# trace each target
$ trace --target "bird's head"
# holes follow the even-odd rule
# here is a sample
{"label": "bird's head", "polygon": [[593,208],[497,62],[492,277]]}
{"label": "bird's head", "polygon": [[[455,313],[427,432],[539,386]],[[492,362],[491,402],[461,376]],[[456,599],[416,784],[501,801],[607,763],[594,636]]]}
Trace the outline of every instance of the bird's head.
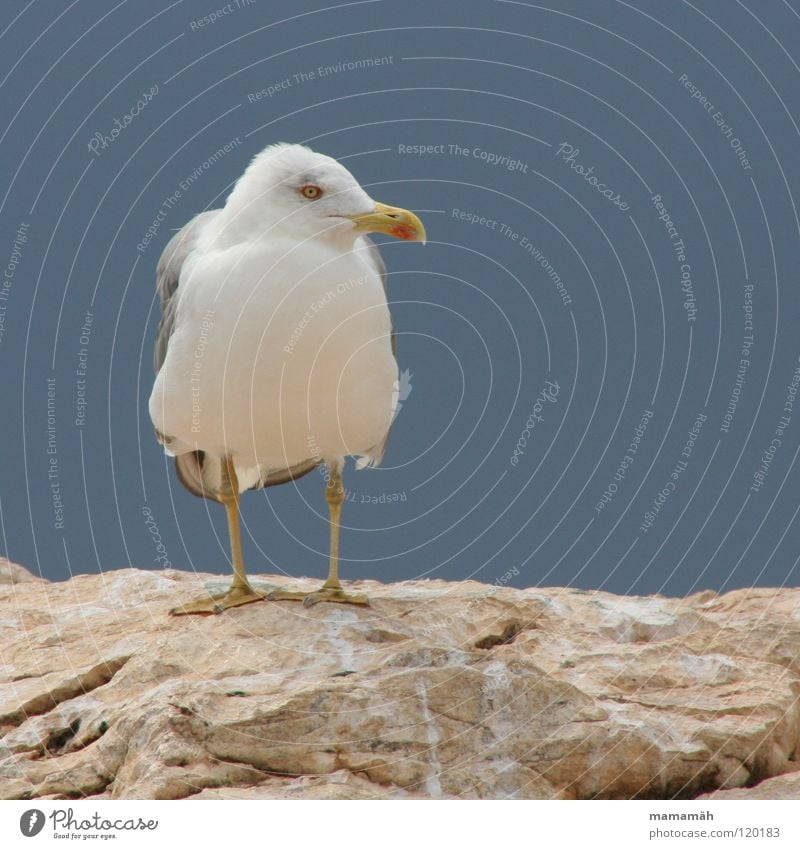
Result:
{"label": "bird's head", "polygon": [[425,242],[426,234],[420,218],[408,210],[374,201],[346,168],[334,159],[301,145],[277,144],[270,146],[255,156],[229,197],[226,207],[240,222],[276,234],[285,228],[294,234],[312,238],[355,239],[362,233],[379,232],[401,239]]}

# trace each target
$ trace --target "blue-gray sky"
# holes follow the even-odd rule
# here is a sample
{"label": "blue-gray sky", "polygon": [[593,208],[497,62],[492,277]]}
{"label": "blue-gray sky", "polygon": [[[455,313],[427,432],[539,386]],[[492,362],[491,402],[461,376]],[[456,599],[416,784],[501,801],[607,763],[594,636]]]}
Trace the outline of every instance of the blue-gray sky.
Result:
{"label": "blue-gray sky", "polygon": [[[0,230],[0,352],[4,425],[1,498],[3,547],[8,556],[52,579],[128,566],[228,572],[224,511],[183,491],[155,441],[147,412],[155,323],[154,268],[169,234],[200,210],[220,205],[252,155],[274,141],[302,142],[342,160],[375,197],[422,212],[429,245],[385,244],[400,365],[411,375],[382,469],[347,473],[343,577],[397,580],[421,576],[676,594],[759,584],[797,584],[799,404],[798,178],[800,174],[800,10],[796,1],[601,2],[355,2],[330,5],[289,2],[82,2],[2,10],[2,226]],[[250,571],[322,576],[326,569],[327,528],[321,476],[314,473],[297,483],[244,497],[245,553]]]}

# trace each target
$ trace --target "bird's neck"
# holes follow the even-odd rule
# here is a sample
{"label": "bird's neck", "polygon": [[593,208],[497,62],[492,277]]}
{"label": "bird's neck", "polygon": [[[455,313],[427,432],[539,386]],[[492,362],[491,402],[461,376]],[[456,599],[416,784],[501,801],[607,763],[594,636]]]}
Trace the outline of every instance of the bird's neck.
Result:
{"label": "bird's neck", "polygon": [[247,213],[225,207],[204,233],[207,248],[216,249],[224,249],[243,243],[268,246],[288,238],[296,243],[311,241],[328,246],[338,252],[347,252],[352,250],[359,235],[355,228],[334,226],[320,231],[309,226],[303,222],[286,219],[270,222]]}

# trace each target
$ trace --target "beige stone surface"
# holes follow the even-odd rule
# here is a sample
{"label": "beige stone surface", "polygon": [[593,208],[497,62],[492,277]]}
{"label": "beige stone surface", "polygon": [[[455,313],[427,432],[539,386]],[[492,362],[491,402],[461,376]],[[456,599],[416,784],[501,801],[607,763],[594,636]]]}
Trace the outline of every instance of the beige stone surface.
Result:
{"label": "beige stone surface", "polygon": [[767,779],[752,787],[747,787],[725,790],[718,790],[701,796],[702,799],[727,800],[752,799],[773,800],[800,800],[800,772],[797,771]]}
{"label": "beige stone surface", "polygon": [[14,584],[21,583],[42,582],[41,578],[35,576],[23,567],[11,561],[4,557],[0,557],[0,584]]}
{"label": "beige stone surface", "polygon": [[[739,590],[720,596],[707,592],[684,599],[626,597],[567,589],[515,590],[468,582],[417,581],[386,585],[371,581],[351,585],[371,598],[372,608],[261,602],[207,617],[169,617],[168,608],[228,579],[173,571],[120,570],[54,584],[19,576],[12,583],[0,581],[0,798],[195,798],[688,798],[719,789],[746,788],[744,797],[797,797],[800,729],[800,589]],[[313,590],[318,582],[261,576],[258,585]]]}

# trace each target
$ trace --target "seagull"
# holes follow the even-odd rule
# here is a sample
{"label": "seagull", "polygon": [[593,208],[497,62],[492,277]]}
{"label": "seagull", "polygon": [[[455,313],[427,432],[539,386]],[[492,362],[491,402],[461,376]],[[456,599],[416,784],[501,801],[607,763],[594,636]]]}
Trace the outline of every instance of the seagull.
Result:
{"label": "seagull", "polygon": [[[357,469],[381,463],[398,399],[399,375],[386,292],[386,266],[368,233],[383,233],[402,240],[426,242],[425,226],[413,212],[374,201],[340,162],[300,144],[273,144],[256,155],[234,186],[223,207],[196,214],[168,243],[157,265],[157,290],[162,308],[155,346],[155,380],[148,407],[158,440],[174,460],[178,479],[192,494],[221,503],[226,508],[233,579],[225,594],[210,594],[172,609],[171,614],[210,614],[264,599],[369,605],[367,597],[344,591],[339,578],[339,535],[344,491],[342,472],[346,456],[355,456]],[[330,529],[329,576],[316,592],[256,591],[248,581],[242,555],[239,516],[240,493],[296,480],[323,463]]]}

